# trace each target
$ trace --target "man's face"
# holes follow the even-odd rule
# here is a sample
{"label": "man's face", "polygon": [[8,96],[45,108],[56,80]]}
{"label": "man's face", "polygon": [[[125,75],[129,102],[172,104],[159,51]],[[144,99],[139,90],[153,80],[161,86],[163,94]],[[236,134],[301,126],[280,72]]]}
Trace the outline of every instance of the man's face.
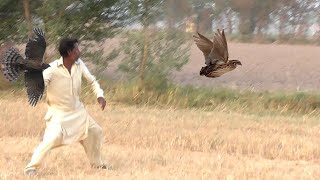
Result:
{"label": "man's face", "polygon": [[69,55],[74,62],[80,57],[80,51],[78,45],[78,43],[76,43],[73,50],[69,52]]}

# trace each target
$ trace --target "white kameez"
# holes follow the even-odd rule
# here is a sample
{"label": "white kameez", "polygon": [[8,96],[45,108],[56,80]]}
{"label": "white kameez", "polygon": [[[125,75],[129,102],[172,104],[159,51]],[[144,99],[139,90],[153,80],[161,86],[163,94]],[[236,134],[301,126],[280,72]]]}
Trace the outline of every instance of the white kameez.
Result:
{"label": "white kameez", "polygon": [[46,124],[46,128],[43,140],[35,150],[31,159],[25,170],[36,168],[50,149],[63,145],[75,142],[80,142],[84,148],[89,159],[91,165],[100,165],[105,163],[101,155],[100,148],[102,144],[102,129],[90,116],[85,109],[83,104],[80,101],[79,97],[81,89],[81,81],[83,76],[91,86],[97,97],[103,97],[103,91],[93,75],[91,74],[86,66],[80,58],[73,65],[71,69],[71,75],[63,64],[63,57],[50,63],[50,67],[43,71],[43,76],[46,87],[47,96],[46,103],[47,101],[48,110],[45,116]]}
{"label": "white kameez", "polygon": [[92,119],[85,109],[83,104],[80,101],[79,97],[81,90],[81,85],[82,77],[84,77],[92,87],[97,97],[103,97],[103,91],[93,75],[91,74],[86,66],[81,59],[78,59],[72,67],[71,70],[71,75],[63,64],[63,60],[61,56],[61,58],[50,63],[50,68],[46,69],[43,73],[43,75],[47,90],[47,100],[48,110],[45,116],[45,120],[47,121],[47,128],[54,124],[54,126],[60,125],[62,130],[63,135],[62,144],[68,144],[82,140],[87,137],[89,123],[90,119]]}

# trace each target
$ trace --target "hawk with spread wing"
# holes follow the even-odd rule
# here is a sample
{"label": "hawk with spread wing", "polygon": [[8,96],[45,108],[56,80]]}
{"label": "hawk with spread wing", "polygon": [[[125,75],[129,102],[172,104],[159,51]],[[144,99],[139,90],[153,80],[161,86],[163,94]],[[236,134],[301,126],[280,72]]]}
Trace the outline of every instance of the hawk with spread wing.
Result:
{"label": "hawk with spread wing", "polygon": [[219,77],[223,74],[233,70],[238,66],[236,65],[242,65],[240,61],[238,60],[228,60],[229,56],[228,51],[228,47],[224,31],[223,29],[221,33],[219,29],[218,29],[214,36],[213,42],[204,36],[197,32],[198,36],[193,36],[195,43],[200,50],[202,51],[205,58],[205,62],[206,66],[201,68],[200,73],[201,76],[211,77],[212,78]]}
{"label": "hawk with spread wing", "polygon": [[26,87],[29,104],[32,106],[36,106],[37,102],[42,98],[44,91],[44,82],[43,78],[42,71],[50,66],[47,64],[45,64],[43,59],[46,48],[46,44],[45,35],[43,31],[39,28],[34,28],[33,31],[34,36],[27,41],[25,53],[26,58],[23,58],[19,53],[18,49],[11,47],[6,53],[2,62],[2,70],[4,75],[6,79],[10,81],[14,81],[18,79],[21,74],[24,74],[25,87]]}

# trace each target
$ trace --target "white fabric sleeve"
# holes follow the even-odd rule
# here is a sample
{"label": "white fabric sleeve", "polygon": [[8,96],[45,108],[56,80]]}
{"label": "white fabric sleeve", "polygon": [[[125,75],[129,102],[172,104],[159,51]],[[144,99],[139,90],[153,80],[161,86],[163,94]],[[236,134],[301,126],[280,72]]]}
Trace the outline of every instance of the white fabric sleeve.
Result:
{"label": "white fabric sleeve", "polygon": [[44,80],[45,87],[47,87],[50,82],[52,74],[52,69],[53,68],[49,67],[42,72],[43,76],[43,80]]}
{"label": "white fabric sleeve", "polygon": [[85,78],[89,84],[90,84],[92,89],[96,95],[98,99],[99,96],[100,97],[104,97],[104,92],[101,88],[100,85],[96,79],[96,77],[92,75],[87,67],[82,60],[79,59],[81,68],[82,69],[82,73]]}

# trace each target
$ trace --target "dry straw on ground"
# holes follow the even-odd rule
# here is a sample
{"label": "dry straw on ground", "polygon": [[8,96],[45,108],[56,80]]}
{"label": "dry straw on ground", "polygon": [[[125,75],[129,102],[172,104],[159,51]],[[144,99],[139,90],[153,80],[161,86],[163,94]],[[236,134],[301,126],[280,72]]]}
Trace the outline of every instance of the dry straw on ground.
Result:
{"label": "dry straw on ground", "polygon": [[[171,108],[161,109],[146,107],[132,107],[110,104],[105,111],[101,111],[97,105],[88,105],[87,108],[90,113],[104,129],[105,138],[103,152],[109,163],[113,165],[114,169],[109,171],[90,170],[89,163],[81,146],[77,144],[66,146],[52,150],[43,162],[38,178],[53,179],[103,179],[107,178],[116,179],[320,179],[320,164],[319,166],[320,149],[319,130],[317,118],[305,116],[296,117],[284,116],[262,116],[234,113],[229,113],[217,110],[213,112],[208,112],[200,110],[176,110]],[[44,125],[42,118],[46,109],[44,103],[40,103],[37,108],[28,107],[26,99],[15,99],[8,97],[0,100],[0,130],[0,179],[25,179],[23,168],[30,159],[34,147],[41,141]]]}

